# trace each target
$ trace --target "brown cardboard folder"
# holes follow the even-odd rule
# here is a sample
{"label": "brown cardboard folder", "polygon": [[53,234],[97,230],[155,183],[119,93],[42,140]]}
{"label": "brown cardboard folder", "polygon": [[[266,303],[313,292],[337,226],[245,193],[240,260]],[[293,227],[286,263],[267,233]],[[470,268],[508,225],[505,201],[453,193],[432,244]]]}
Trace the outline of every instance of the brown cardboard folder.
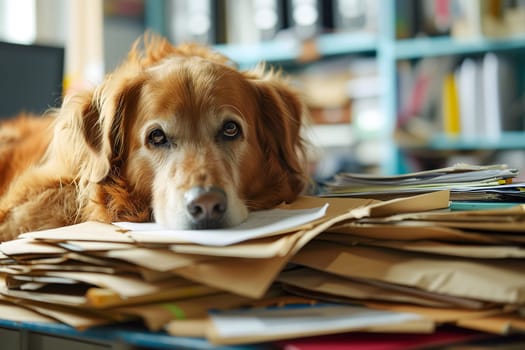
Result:
{"label": "brown cardboard folder", "polygon": [[[519,329],[522,319],[514,313],[525,304],[525,260],[520,238],[525,230],[525,212],[520,208],[471,213],[448,211],[449,191],[440,191],[382,202],[370,199],[301,197],[295,202],[279,206],[280,210],[311,210],[329,204],[324,215],[298,225],[265,233],[259,236],[224,245],[210,245],[173,238],[166,234],[130,231],[114,225],[90,222],[57,229],[23,234],[19,239],[0,244],[0,310],[9,310],[3,317],[61,322],[80,328],[138,318],[151,329],[157,330],[163,327],[174,334],[195,335],[195,329],[186,326],[199,324],[198,333],[215,342],[227,344],[279,339],[354,330],[431,332],[436,324],[449,323],[497,332]],[[291,330],[287,333],[234,333],[226,324],[234,319],[208,314],[209,310],[217,308],[226,311],[242,306],[257,319],[263,310],[255,306],[270,295],[278,295],[287,304],[286,297],[301,296],[321,308],[326,303],[336,303],[332,315],[339,315],[337,305],[360,304],[360,311],[380,309],[390,312],[382,323],[360,323],[359,314],[353,314],[357,323],[328,327],[330,321],[320,317],[318,328],[305,331]],[[447,317],[438,317],[445,310],[456,310]],[[408,318],[397,318],[401,312]]]}

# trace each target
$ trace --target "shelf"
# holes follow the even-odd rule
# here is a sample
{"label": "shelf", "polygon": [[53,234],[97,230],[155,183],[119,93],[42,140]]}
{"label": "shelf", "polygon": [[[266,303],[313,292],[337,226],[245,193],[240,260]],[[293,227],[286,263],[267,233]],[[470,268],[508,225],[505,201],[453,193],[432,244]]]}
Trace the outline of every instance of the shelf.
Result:
{"label": "shelf", "polygon": [[[272,63],[279,63],[294,62],[300,60],[304,47],[304,42],[293,39],[280,39],[271,41],[254,44],[227,44],[214,46],[217,50],[236,62],[243,68],[253,67],[258,63],[262,61]],[[364,33],[355,34],[351,33],[331,33],[329,34],[323,34],[315,38],[313,42],[318,52],[322,56],[331,56],[356,53],[363,53],[374,52],[377,48],[375,35]]]}
{"label": "shelf", "polygon": [[425,148],[433,150],[506,150],[525,149],[525,132],[515,131],[511,132],[506,132],[502,133],[501,137],[495,140],[480,137],[469,139],[464,139],[457,137],[453,137],[443,134],[439,134],[434,137]]}
{"label": "shelf", "polygon": [[350,123],[346,124],[313,124],[307,131],[306,137],[312,145],[323,148],[332,147],[351,147],[356,141],[352,125]]}
{"label": "shelf", "polygon": [[[382,143],[381,172],[385,174],[397,174],[404,169],[401,150],[404,146],[396,143],[394,136],[396,126],[398,109],[397,90],[399,86],[397,64],[399,60],[433,57],[480,55],[489,52],[500,52],[511,51],[525,53],[525,33],[505,38],[472,38],[458,39],[447,36],[435,37],[422,37],[396,40],[396,11],[400,11],[400,0],[382,1],[377,10],[377,33],[324,33],[306,43],[294,37],[294,33],[284,31],[273,40],[255,44],[226,44],[213,46],[238,64],[240,69],[249,69],[261,62],[281,65],[286,69],[293,69],[295,64],[309,62],[318,55],[320,58],[359,54],[372,54],[376,56],[380,94],[380,104],[381,112],[384,117],[383,130],[384,137],[377,137]],[[505,133],[499,140],[494,141],[479,139],[466,140],[439,135],[427,142],[411,147],[421,149],[451,151],[486,149],[508,150],[515,149],[525,149],[525,131]],[[349,125],[338,128],[331,126],[316,126],[310,135],[316,145],[326,147],[355,145],[360,134]],[[150,28],[161,32],[166,29],[164,14],[167,0],[146,0],[146,18]]]}
{"label": "shelf", "polygon": [[408,39],[398,40],[393,44],[393,54],[396,59],[410,59],[426,57],[452,55],[457,55],[479,53],[489,51],[499,51],[525,48],[525,36],[518,36],[510,38],[494,39],[488,39],[484,38],[478,39],[456,39],[448,37],[431,37]]}
{"label": "shelf", "polygon": [[341,33],[322,34],[317,40],[317,47],[322,56],[360,53],[375,52],[377,48],[377,36],[371,33]]}

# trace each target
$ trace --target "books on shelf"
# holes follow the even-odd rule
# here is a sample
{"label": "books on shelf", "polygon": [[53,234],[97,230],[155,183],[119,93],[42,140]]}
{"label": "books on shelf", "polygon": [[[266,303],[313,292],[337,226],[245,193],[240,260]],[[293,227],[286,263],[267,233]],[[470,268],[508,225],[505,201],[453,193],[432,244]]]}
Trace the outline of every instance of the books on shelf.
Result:
{"label": "books on shelf", "polygon": [[457,135],[460,133],[460,129],[459,102],[458,94],[454,74],[448,74],[444,77],[442,94],[443,120],[443,127],[446,134],[453,135]]}
{"label": "books on shelf", "polygon": [[503,56],[488,52],[480,59],[466,58],[457,69],[455,75],[458,88],[460,135],[465,139],[481,138],[490,141],[498,141],[503,131],[513,131],[521,129],[512,106],[519,98],[516,93],[514,74],[515,70],[510,61]]}
{"label": "books on shelf", "polygon": [[224,13],[224,5],[222,2],[209,0],[168,0],[166,7],[166,19],[168,36],[174,43],[179,44],[186,42],[193,42],[210,45],[225,42]]}
{"label": "books on shelf", "polygon": [[428,1],[412,0],[396,0],[396,30],[397,38],[402,39],[423,36],[437,36],[450,35],[455,38],[462,39],[476,39],[513,36],[525,32],[525,3],[521,1],[477,0],[432,0]]}
{"label": "books on shelf", "polygon": [[369,32],[376,32],[378,23],[378,11],[380,11],[380,2],[376,0],[333,0],[332,8],[333,24],[334,31],[339,32],[360,32],[364,31]]}
{"label": "books on shelf", "polygon": [[[400,90],[398,100],[398,127],[406,130],[420,139],[428,139],[435,130],[441,130],[442,126],[441,119],[437,117],[442,110],[443,78],[453,70],[455,59],[452,57],[447,56],[436,58],[425,58],[420,60],[413,65],[405,61],[401,61],[398,66],[400,67],[399,72]],[[413,123],[417,127],[412,127]],[[424,125],[427,127],[420,127]]]}
{"label": "books on shelf", "polygon": [[230,44],[251,44],[274,39],[280,30],[284,28],[285,24],[285,9],[281,1],[275,0],[226,0],[226,21],[227,42]]}
{"label": "books on shelf", "polygon": [[378,8],[379,4],[378,0],[332,0],[328,1],[314,0],[233,0],[212,1],[208,0],[168,0],[166,8],[165,21],[170,39],[177,43],[192,41],[209,44],[230,44],[251,45],[273,40],[293,40],[304,41],[323,33],[375,33],[377,29]]}
{"label": "books on shelf", "polygon": [[519,63],[509,56],[492,52],[488,52],[477,57],[458,58],[454,57],[440,58],[423,58],[412,67],[407,61],[400,64],[400,110],[398,118],[398,127],[408,131],[416,129],[409,125],[417,119],[419,124],[425,123],[430,131],[425,134],[420,131],[426,128],[420,128],[417,135],[421,140],[431,141],[436,132],[447,136],[452,139],[456,138],[468,142],[483,140],[494,144],[500,141],[504,132],[524,130],[523,115],[519,107],[518,78],[520,71]]}
{"label": "books on shelf", "polygon": [[477,136],[483,137],[486,133],[485,115],[483,107],[484,104],[482,99],[483,93],[483,81],[481,73],[481,67],[473,58],[466,58],[456,71],[457,82],[458,88],[460,131],[461,136],[465,138],[473,138]]}
{"label": "books on shelf", "polygon": [[451,29],[452,36],[461,39],[477,39],[485,37],[506,37],[525,32],[525,22],[522,21],[525,19],[525,4],[521,1],[508,1],[482,0],[477,1],[461,0],[456,0],[452,7],[454,20]]}

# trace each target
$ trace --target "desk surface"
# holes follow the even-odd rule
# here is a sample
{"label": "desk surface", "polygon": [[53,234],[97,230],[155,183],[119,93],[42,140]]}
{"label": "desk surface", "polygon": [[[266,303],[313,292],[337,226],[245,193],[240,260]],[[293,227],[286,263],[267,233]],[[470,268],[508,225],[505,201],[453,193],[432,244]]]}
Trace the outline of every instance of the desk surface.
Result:
{"label": "desk surface", "polygon": [[86,331],[79,331],[71,327],[61,324],[24,322],[17,322],[0,319],[0,349],[5,350],[43,350],[54,349],[81,350],[128,350],[153,349],[232,350],[259,350],[282,349],[284,343],[291,347],[300,349],[306,344],[305,348],[331,349],[340,349],[343,344],[358,349],[370,348],[371,343],[380,344],[382,349],[400,349],[408,347],[417,348],[432,346],[436,350],[456,349],[459,344],[476,346],[476,349],[489,350],[496,346],[502,350],[507,349],[512,350],[525,348],[525,335],[505,336],[499,336],[486,333],[456,328],[441,328],[432,334],[400,334],[390,333],[381,335],[372,333],[350,333],[328,336],[328,340],[323,341],[324,337],[320,337],[318,342],[307,338],[289,342],[278,342],[274,344],[265,344],[230,346],[216,346],[201,338],[177,337],[168,335],[162,332],[150,332],[138,325],[132,324],[92,328]]}
{"label": "desk surface", "polygon": [[[0,337],[2,341],[1,348],[6,350],[27,348],[32,350],[47,349],[51,348],[45,342],[56,344],[57,339],[66,339],[68,346],[76,346],[80,349],[134,349],[138,348],[159,349],[193,349],[197,350],[206,349],[229,350],[258,350],[269,349],[271,346],[259,345],[229,346],[216,346],[201,338],[177,337],[171,336],[163,332],[150,332],[139,326],[131,324],[127,325],[96,327],[83,332],[62,324],[48,323],[18,322],[0,319]],[[35,346],[25,347],[20,344],[28,344],[27,338],[31,336],[42,336],[38,342],[41,347],[35,348]],[[12,342],[4,342],[7,338],[1,331],[14,331],[18,334],[12,334]],[[75,348],[67,348],[73,350]]]}

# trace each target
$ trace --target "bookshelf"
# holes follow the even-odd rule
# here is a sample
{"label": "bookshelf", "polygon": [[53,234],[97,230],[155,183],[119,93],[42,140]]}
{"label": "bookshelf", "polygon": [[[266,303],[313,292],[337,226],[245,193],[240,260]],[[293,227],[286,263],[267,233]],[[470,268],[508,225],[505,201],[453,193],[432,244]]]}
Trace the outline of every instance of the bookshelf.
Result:
{"label": "bookshelf", "polygon": [[425,57],[452,55],[460,55],[473,54],[491,51],[501,51],[521,49],[525,49],[525,35],[515,37],[498,39],[470,39],[458,40],[447,36],[427,38],[401,39],[396,41],[393,54],[395,59],[415,59]]}
{"label": "bookshelf", "polygon": [[[434,36],[400,39],[396,38],[396,11],[401,0],[382,2],[378,16],[378,29],[376,34],[331,33],[318,35],[314,40],[320,59],[334,56],[368,54],[375,55],[380,84],[380,107],[384,117],[381,132],[376,136],[380,141],[378,150],[381,154],[380,172],[384,174],[394,174],[410,170],[405,163],[405,152],[411,149],[397,142],[395,138],[399,106],[398,95],[399,78],[398,63],[404,60],[414,61],[432,57],[436,58],[450,56],[467,57],[471,55],[480,55],[487,52],[525,52],[525,34],[497,39],[455,39],[450,36]],[[216,48],[237,62],[241,68],[248,68],[261,61],[265,61],[271,64],[300,65],[298,61],[302,48],[302,42],[295,40],[283,41],[279,40],[247,45],[233,44],[217,44]],[[459,151],[484,149],[501,150],[525,150],[525,130],[503,131],[497,140],[488,141],[481,137],[465,139],[444,134],[441,130],[435,130],[425,143],[417,145],[417,149]],[[164,12],[165,0],[145,0],[146,26],[163,34],[165,25]],[[355,137],[355,133],[349,132],[349,137]]]}
{"label": "bookshelf", "polygon": [[437,134],[429,140],[429,142],[424,147],[430,150],[455,150],[462,151],[485,150],[512,150],[521,149],[525,150],[525,132],[517,131],[509,131],[503,133],[501,137],[497,140],[488,140],[485,138],[477,137],[469,139],[453,137],[443,134]]}
{"label": "bookshelf", "polygon": [[[247,45],[237,44],[228,44],[216,45],[215,48],[237,62],[241,68],[248,68],[253,66],[259,62],[264,61],[271,63],[295,63],[301,52],[301,43],[296,40],[282,40],[280,41],[271,41]],[[332,33],[320,35],[314,39],[315,46],[321,56],[325,56],[348,55],[354,53],[372,53],[377,50],[376,37],[370,34]]]}

